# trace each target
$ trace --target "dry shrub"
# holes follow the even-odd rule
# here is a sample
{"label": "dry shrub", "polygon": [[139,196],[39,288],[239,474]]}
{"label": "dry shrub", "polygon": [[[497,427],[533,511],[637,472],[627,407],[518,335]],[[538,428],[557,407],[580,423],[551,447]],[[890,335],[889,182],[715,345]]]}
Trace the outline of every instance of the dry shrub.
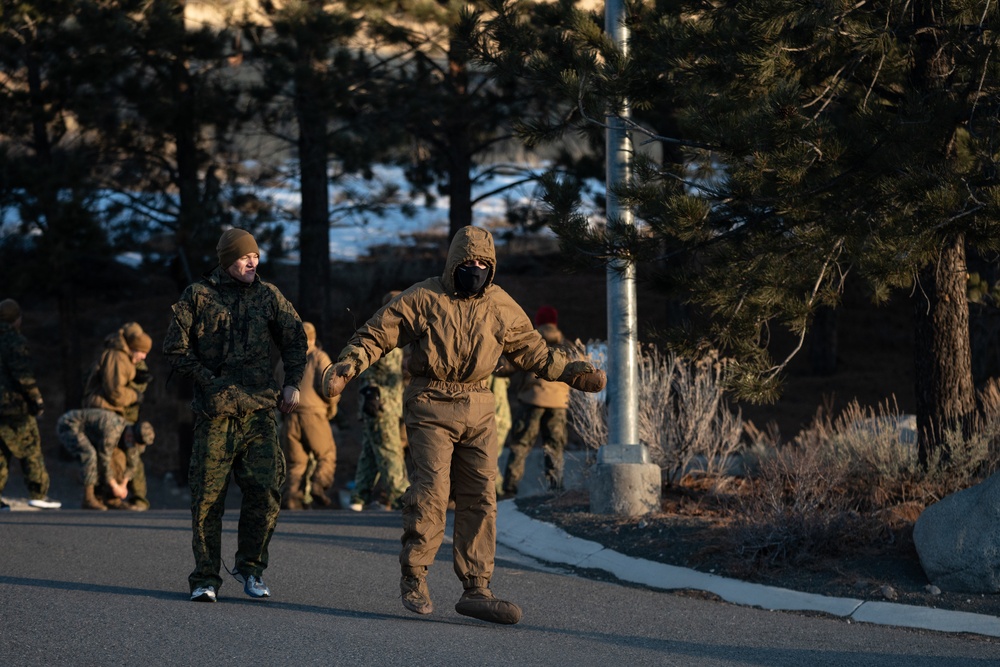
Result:
{"label": "dry shrub", "polygon": [[756,476],[745,481],[733,504],[734,520],[730,534],[731,548],[742,560],[748,571],[778,564],[796,564],[825,556],[836,555],[851,545],[869,540],[862,518],[852,507],[844,491],[847,482],[845,469],[830,469],[822,453],[817,450],[790,445],[759,461]]}
{"label": "dry shrub", "polygon": [[871,410],[852,402],[836,419],[821,409],[813,423],[791,442],[780,446],[753,428],[747,432],[757,434],[757,444],[749,451],[754,455],[753,476],[746,481],[734,505],[735,519],[731,545],[742,558],[747,569],[776,564],[796,564],[821,557],[836,556],[851,548],[881,540],[892,541],[930,503],[985,479],[996,470],[997,444],[1000,440],[1000,390],[994,385],[980,394],[980,411],[963,433],[959,430],[945,431],[943,445],[933,452],[925,468],[919,462],[915,419],[900,414],[893,400]]}
{"label": "dry shrub", "polygon": [[[638,428],[640,442],[648,447],[651,459],[662,468],[669,483],[679,480],[686,473],[718,478],[723,476],[741,445],[743,423],[739,413],[731,413],[724,399],[725,363],[715,354],[708,354],[697,362],[663,353],[653,346],[647,346],[638,358]],[[569,412],[575,428],[587,448],[596,449],[607,442],[607,412],[603,394],[587,394],[572,391]],[[586,357],[600,367],[605,366],[601,346],[592,342],[587,346]]]}
{"label": "dry shrub", "polygon": [[663,469],[668,484],[678,480],[685,474],[694,473],[716,478],[723,476],[740,446],[743,427],[741,416],[730,411],[724,399],[725,363],[713,352],[695,361],[663,353],[650,345],[638,360],[639,390],[638,423],[640,441],[647,445],[652,460]]}

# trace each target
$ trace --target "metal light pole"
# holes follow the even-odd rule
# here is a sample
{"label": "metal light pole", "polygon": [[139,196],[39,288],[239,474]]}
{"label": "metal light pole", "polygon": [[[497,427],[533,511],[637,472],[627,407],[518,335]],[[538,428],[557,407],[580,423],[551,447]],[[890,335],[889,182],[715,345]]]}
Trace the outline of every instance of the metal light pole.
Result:
{"label": "metal light pole", "polygon": [[[631,262],[618,260],[607,269],[607,324],[608,342],[607,359],[608,443],[600,448],[591,487],[590,504],[592,513],[639,515],[660,509],[660,467],[650,462],[647,448],[639,442],[638,421],[637,316],[635,266]],[[619,115],[607,116],[606,143],[606,184],[608,225],[635,225],[631,209],[622,205],[613,190],[616,183],[627,182],[631,176],[632,143],[626,122],[630,115],[629,103],[625,99]],[[619,48],[627,55],[629,32],[624,22],[624,0],[606,0],[605,29]]]}

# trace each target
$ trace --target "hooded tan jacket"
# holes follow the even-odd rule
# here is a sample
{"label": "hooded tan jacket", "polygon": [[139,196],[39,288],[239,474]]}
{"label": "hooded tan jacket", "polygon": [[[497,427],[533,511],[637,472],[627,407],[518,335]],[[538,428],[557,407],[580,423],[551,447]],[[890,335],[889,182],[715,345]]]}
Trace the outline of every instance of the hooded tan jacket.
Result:
{"label": "hooded tan jacket", "polygon": [[[412,377],[450,382],[485,385],[503,353],[516,367],[553,380],[561,375],[568,359],[562,351],[548,346],[519,305],[502,288],[492,283],[496,273],[496,258],[492,234],[481,228],[465,227],[457,233],[451,245],[443,275],[417,283],[394,298],[373,315],[355,334],[339,355],[339,361],[350,361],[358,375],[392,348],[411,345],[407,369]],[[470,260],[482,260],[489,268],[485,287],[474,296],[460,296],[455,287],[454,272],[459,265]]]}
{"label": "hooded tan jacket", "polygon": [[[570,389],[569,385],[563,382],[547,380],[524,372],[518,387],[517,399],[524,404],[542,408],[568,408],[569,404]],[[539,332],[550,346],[560,346],[563,341],[563,335],[554,324],[544,324],[538,327]]]}
{"label": "hooded tan jacket", "polygon": [[132,360],[132,354],[125,340],[124,329],[120,329],[106,337],[104,350],[98,362],[92,369],[87,379],[84,392],[83,407],[107,409],[124,416],[125,408],[137,403],[139,394],[130,384],[135,379],[136,367]]}

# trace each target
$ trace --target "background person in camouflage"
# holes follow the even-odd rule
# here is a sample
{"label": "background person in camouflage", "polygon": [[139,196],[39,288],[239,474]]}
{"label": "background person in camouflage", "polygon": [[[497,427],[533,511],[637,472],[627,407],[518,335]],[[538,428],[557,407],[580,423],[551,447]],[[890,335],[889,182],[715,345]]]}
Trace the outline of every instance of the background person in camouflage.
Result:
{"label": "background person in camouflage", "polygon": [[[331,363],[330,357],[317,345],[315,325],[304,321],[303,326],[307,341],[306,364],[300,386],[300,400],[296,408],[283,418],[284,447],[288,463],[287,483],[283,507],[287,509],[300,510],[304,507],[305,492],[304,488],[305,478],[309,473],[309,493],[314,506],[329,507],[334,503],[326,492],[333,484],[336,467],[337,451],[330,422],[336,415],[339,397],[325,398],[317,391],[323,370]],[[284,376],[283,365],[279,364],[276,376],[281,383]],[[310,472],[310,453],[314,458],[315,463]]]}
{"label": "background person in camouflage", "polygon": [[[380,502],[372,497],[379,482],[383,486],[385,494],[385,505],[392,509],[400,509],[402,495],[409,486],[404,457],[404,450],[400,433],[403,408],[403,350],[395,347],[363,372],[358,380],[363,383],[359,391],[359,418],[362,422],[361,451],[358,460],[350,508],[355,511],[360,511],[371,502]],[[383,297],[383,307],[401,292],[393,290]]]}
{"label": "background person in camouflage", "polygon": [[[216,248],[220,265],[207,276],[186,288],[173,310],[163,349],[175,371],[192,379],[195,386],[192,407],[195,416],[194,439],[189,476],[192,503],[194,570],[188,578],[193,601],[214,601],[220,585],[222,519],[230,471],[242,492],[235,571],[244,581],[244,592],[253,597],[265,597],[271,594],[260,578],[268,563],[268,546],[278,517],[286,467],[277,432],[275,407],[287,414],[296,408],[306,360],[307,340],[298,314],[275,286],[260,279],[256,273],[260,253],[252,235],[241,229],[230,229],[223,233]],[[280,353],[285,375],[284,388],[278,386],[269,356],[272,340]]]}
{"label": "background person in camouflage", "polygon": [[400,590],[403,606],[414,613],[428,614],[434,611],[425,576],[443,540],[449,495],[453,493],[455,501],[453,567],[465,590],[455,607],[458,613],[491,622],[510,624],[519,622],[522,613],[518,605],[496,598],[490,589],[496,549],[496,496],[497,454],[495,398],[486,385],[502,354],[516,367],[554,379],[565,379],[591,391],[599,391],[606,382],[605,374],[586,362],[570,362],[562,351],[548,347],[522,310],[505,291],[493,283],[497,263],[492,234],[481,228],[468,226],[459,230],[451,243],[443,275],[417,283],[392,299],[359,328],[340,354],[338,363],[324,372],[324,385],[330,395],[339,395],[348,381],[396,347],[409,346],[410,381],[404,392],[404,414],[413,469],[410,486],[403,498],[403,525]]}
{"label": "background person in camouflage", "polygon": [[[499,460],[502,456],[507,437],[512,425],[512,414],[508,394],[510,383],[510,376],[517,370],[502,356],[496,369],[490,377],[488,387],[494,395],[498,450],[498,467]],[[499,466],[495,484],[498,497],[503,494],[503,476]]]}
{"label": "background person in camouflage", "polygon": [[[26,340],[20,333],[22,318],[20,305],[12,299],[0,300],[0,495],[6,486],[9,476],[11,461],[16,458],[20,461],[29,493],[29,505],[42,509],[58,509],[62,503],[47,497],[50,479],[45,465],[36,417],[42,415],[44,403],[34,375]],[[0,510],[10,508],[0,497]]]}
{"label": "background person in camouflage", "polygon": [[99,486],[108,488],[113,496],[123,500],[128,494],[127,486],[117,482],[112,472],[111,457],[126,428],[125,417],[109,410],[94,408],[69,410],[58,418],[56,425],[57,437],[65,450],[81,463],[81,473],[84,491],[81,507],[90,510],[107,511],[107,506],[95,491]]}
{"label": "background person in camouflage", "polygon": [[[516,495],[519,484],[524,474],[526,460],[540,433],[543,444],[545,478],[550,490],[555,491],[561,490],[564,460],[564,451],[568,438],[568,411],[570,387],[566,383],[557,381],[553,382],[529,373],[518,373],[511,382],[517,397],[514,425],[507,445],[509,452],[503,485],[504,494]],[[535,316],[536,327],[549,346],[558,347],[563,344],[563,335],[557,326],[557,311],[550,306],[541,306]]]}

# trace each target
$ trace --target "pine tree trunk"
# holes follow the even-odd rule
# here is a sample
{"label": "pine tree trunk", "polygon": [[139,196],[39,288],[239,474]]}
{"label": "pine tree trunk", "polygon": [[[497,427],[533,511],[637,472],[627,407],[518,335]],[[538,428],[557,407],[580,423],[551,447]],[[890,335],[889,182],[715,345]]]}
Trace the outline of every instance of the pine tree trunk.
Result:
{"label": "pine tree trunk", "polygon": [[[969,313],[966,289],[967,276],[964,236],[958,235],[945,245],[936,264],[927,268],[920,276],[920,286],[915,295],[915,343],[916,405],[920,462],[927,465],[936,449],[943,446],[944,430],[964,427],[976,408],[972,375],[969,330]],[[948,452],[944,451],[940,455],[947,457]]]}
{"label": "pine tree trunk", "polygon": [[[193,117],[194,109],[193,92],[191,88],[190,73],[179,55],[174,67],[172,83],[177,101],[172,133],[176,148],[176,183],[178,190],[178,217],[175,235],[179,262],[188,284],[194,281],[197,276],[190,263],[192,239],[197,238],[197,231],[204,225],[204,220],[198,164],[197,134],[195,121]],[[200,257],[203,249],[196,249],[194,255]]]}
{"label": "pine tree trunk", "polygon": [[450,197],[449,220],[449,239],[453,238],[459,229],[472,224],[472,214],[471,175],[472,163],[470,141],[470,119],[466,100],[468,93],[468,47],[462,40],[453,39],[450,44],[449,55],[449,76],[456,102],[449,118],[449,134],[447,138],[449,161],[449,193]]}
{"label": "pine tree trunk", "polygon": [[299,293],[297,308],[304,321],[312,322],[317,330],[317,338],[322,341],[328,331],[330,302],[329,221],[329,200],[327,166],[328,153],[326,137],[326,119],[317,101],[322,99],[312,69],[315,59],[311,53],[304,53],[300,62],[296,85],[295,102],[299,136],[298,145],[301,175],[301,191]]}

